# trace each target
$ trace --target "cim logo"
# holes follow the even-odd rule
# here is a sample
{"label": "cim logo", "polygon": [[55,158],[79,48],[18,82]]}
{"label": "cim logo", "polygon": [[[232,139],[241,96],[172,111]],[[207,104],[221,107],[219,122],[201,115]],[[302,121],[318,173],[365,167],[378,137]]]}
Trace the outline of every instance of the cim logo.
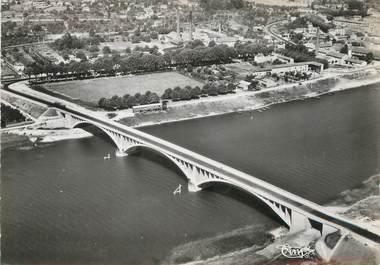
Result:
{"label": "cim logo", "polygon": [[314,257],[315,251],[316,250],[309,248],[311,247],[292,247],[288,244],[286,244],[281,246],[281,251],[282,255],[288,258],[298,258],[309,259]]}

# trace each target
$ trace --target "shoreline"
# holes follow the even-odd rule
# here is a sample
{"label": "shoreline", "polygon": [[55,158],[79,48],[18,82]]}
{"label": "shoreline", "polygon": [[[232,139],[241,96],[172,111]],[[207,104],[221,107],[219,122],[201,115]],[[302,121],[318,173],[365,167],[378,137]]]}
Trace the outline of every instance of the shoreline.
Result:
{"label": "shoreline", "polygon": [[[371,72],[365,79],[363,78],[350,79],[339,77],[328,77],[318,80],[312,80],[301,85],[294,84],[281,88],[275,88],[247,93],[233,94],[232,97],[209,98],[202,102],[192,101],[177,105],[167,112],[152,113],[117,119],[117,115],[115,121],[134,128],[141,128],[198,119],[206,118],[223,115],[253,111],[255,115],[270,108],[271,106],[284,103],[289,103],[293,101],[301,101],[320,97],[327,94],[340,92],[376,84],[380,82],[380,77]],[[85,134],[81,134],[70,129],[65,130],[59,129],[43,130],[35,129],[33,130],[28,130],[27,134],[32,136],[31,143],[37,137],[42,138],[39,142],[52,142],[93,136],[85,131]],[[13,130],[7,130],[6,133],[12,134],[25,135],[25,130],[17,129]],[[289,97],[285,99],[277,96],[282,93],[286,93],[282,97]],[[95,114],[102,115],[107,112],[102,112],[96,111]],[[259,97],[265,94],[269,94],[269,98]],[[195,112],[191,114],[191,109]],[[301,95],[292,95],[297,93]],[[5,133],[5,130],[1,132]]]}
{"label": "shoreline", "polygon": [[[285,226],[281,226],[265,231],[257,231],[255,224],[230,231],[211,237],[193,241],[180,245],[172,249],[168,257],[160,264],[165,265],[224,265],[247,264],[248,259],[250,264],[254,265],[263,264],[269,264],[269,262],[285,262],[289,262],[288,258],[282,256],[281,251],[281,247],[285,244],[295,247],[313,246],[320,237],[319,232],[313,229],[302,231],[291,235]],[[380,194],[375,194],[377,186],[376,181],[380,181],[380,175],[376,174],[352,189],[341,192],[331,201],[323,205],[333,212],[351,219],[362,224],[368,225],[377,228],[380,233],[380,218],[368,215],[379,215],[378,212],[380,205],[375,205],[380,198]],[[369,263],[361,263],[359,264],[376,265],[380,260],[380,250],[376,250],[376,243],[366,241],[356,236],[343,234],[333,252],[332,259],[338,262],[341,260],[345,262],[347,258],[357,254],[354,258]],[[222,244],[223,253],[202,259],[197,253],[207,253],[207,249],[212,249],[231,238],[234,239],[237,234],[241,237],[255,235],[261,235],[262,238],[253,239],[250,246],[240,249],[226,249]],[[317,257],[313,259],[303,259],[301,264],[310,265],[319,264],[320,259]],[[356,199],[348,203],[341,203],[348,194]],[[363,209],[367,209],[368,205],[372,206],[372,209],[363,214]],[[347,245],[356,249],[352,254]],[[349,263],[349,265],[353,265],[358,263]]]}
{"label": "shoreline", "polygon": [[[346,80],[350,82],[344,83],[341,82],[345,79],[338,78],[339,81],[335,87],[330,89],[327,91],[318,93],[316,92],[310,92],[305,95],[301,97],[296,98],[280,102],[272,102],[268,103],[262,102],[256,102],[257,104],[236,109],[232,109],[220,112],[212,112],[208,114],[200,114],[189,117],[180,118],[176,119],[170,119],[158,121],[149,121],[140,123],[136,125],[132,125],[131,127],[136,128],[141,128],[145,127],[161,125],[169,123],[173,123],[191,120],[195,119],[199,119],[217,116],[229,114],[234,113],[263,110],[264,111],[272,106],[279,104],[288,103],[295,101],[300,101],[308,99],[318,98],[318,97],[332,93],[337,93],[343,91],[360,88],[361,87],[375,84],[380,83],[380,77],[379,77],[368,80]],[[242,97],[250,97],[250,95],[242,95]],[[264,90],[258,92],[268,92]],[[117,121],[122,123],[122,119]],[[279,89],[278,91],[283,91],[283,89]]]}

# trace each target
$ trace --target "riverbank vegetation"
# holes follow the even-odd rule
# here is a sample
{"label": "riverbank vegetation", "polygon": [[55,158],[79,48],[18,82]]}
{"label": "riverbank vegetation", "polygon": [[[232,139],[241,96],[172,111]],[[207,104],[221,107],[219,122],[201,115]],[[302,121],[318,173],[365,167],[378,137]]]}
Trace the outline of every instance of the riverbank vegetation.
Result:
{"label": "riverbank vegetation", "polygon": [[121,97],[116,95],[108,99],[104,97],[100,99],[97,106],[106,110],[119,110],[123,109],[132,108],[133,106],[151,104],[157,103],[161,102],[159,97],[156,93],[149,91],[148,90],[145,94],[137,93],[133,96],[126,94],[125,95]]}
{"label": "riverbank vegetation", "polygon": [[16,123],[26,121],[26,117],[18,110],[4,104],[1,104],[1,128],[5,128],[8,124]]}
{"label": "riverbank vegetation", "polygon": [[102,97],[98,102],[98,107],[102,108],[106,110],[117,110],[131,108],[138,105],[152,104],[160,102],[160,98],[163,100],[184,101],[194,99],[198,99],[201,97],[214,96],[221,95],[234,92],[236,88],[235,84],[230,83],[220,82],[211,82],[204,85],[202,89],[198,86],[192,87],[190,86],[186,86],[182,88],[180,86],[176,86],[174,89],[170,88],[166,89],[163,94],[159,97],[155,92],[148,91],[144,94],[137,93],[133,96],[127,94],[122,97],[115,95],[110,98],[106,98]]}

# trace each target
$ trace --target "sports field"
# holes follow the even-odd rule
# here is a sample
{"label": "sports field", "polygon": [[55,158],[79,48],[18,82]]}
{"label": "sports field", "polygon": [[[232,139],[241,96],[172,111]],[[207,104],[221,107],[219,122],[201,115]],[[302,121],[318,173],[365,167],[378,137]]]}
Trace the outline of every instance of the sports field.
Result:
{"label": "sports field", "polygon": [[71,98],[85,102],[95,103],[102,97],[108,98],[115,95],[122,96],[126,94],[133,95],[138,92],[142,94],[149,90],[156,93],[160,96],[162,95],[165,89],[177,86],[183,87],[189,85],[193,87],[198,86],[202,87],[203,84],[191,78],[175,72],[166,72],[162,73],[157,73],[132,76],[106,78],[86,80],[70,81],[65,82],[44,84],[44,88],[56,93],[64,95]]}

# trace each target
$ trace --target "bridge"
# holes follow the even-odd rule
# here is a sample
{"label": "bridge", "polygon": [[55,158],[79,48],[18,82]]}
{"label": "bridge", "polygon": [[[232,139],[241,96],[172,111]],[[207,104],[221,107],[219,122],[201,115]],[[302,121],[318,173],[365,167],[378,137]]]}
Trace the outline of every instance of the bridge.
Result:
{"label": "bridge", "polygon": [[205,187],[218,183],[223,183],[235,187],[256,197],[265,203],[269,208],[273,210],[289,228],[292,233],[313,228],[320,231],[319,252],[327,261],[331,256],[334,249],[324,246],[325,237],[339,230],[345,233],[352,232],[376,243],[380,243],[380,236],[374,232],[351,221],[328,211],[324,207],[236,169],[167,141],[146,133],[105,118],[100,117],[94,112],[81,108],[74,107],[72,103],[65,104],[42,99],[47,97],[36,97],[24,93],[16,92],[28,98],[44,103],[51,107],[39,118],[39,122],[60,121],[62,126],[69,128],[77,128],[87,125],[91,125],[100,129],[111,138],[117,149],[116,156],[125,156],[133,152],[138,148],[144,148],[152,151],[164,157],[181,170],[188,180],[188,190],[195,193]]}

